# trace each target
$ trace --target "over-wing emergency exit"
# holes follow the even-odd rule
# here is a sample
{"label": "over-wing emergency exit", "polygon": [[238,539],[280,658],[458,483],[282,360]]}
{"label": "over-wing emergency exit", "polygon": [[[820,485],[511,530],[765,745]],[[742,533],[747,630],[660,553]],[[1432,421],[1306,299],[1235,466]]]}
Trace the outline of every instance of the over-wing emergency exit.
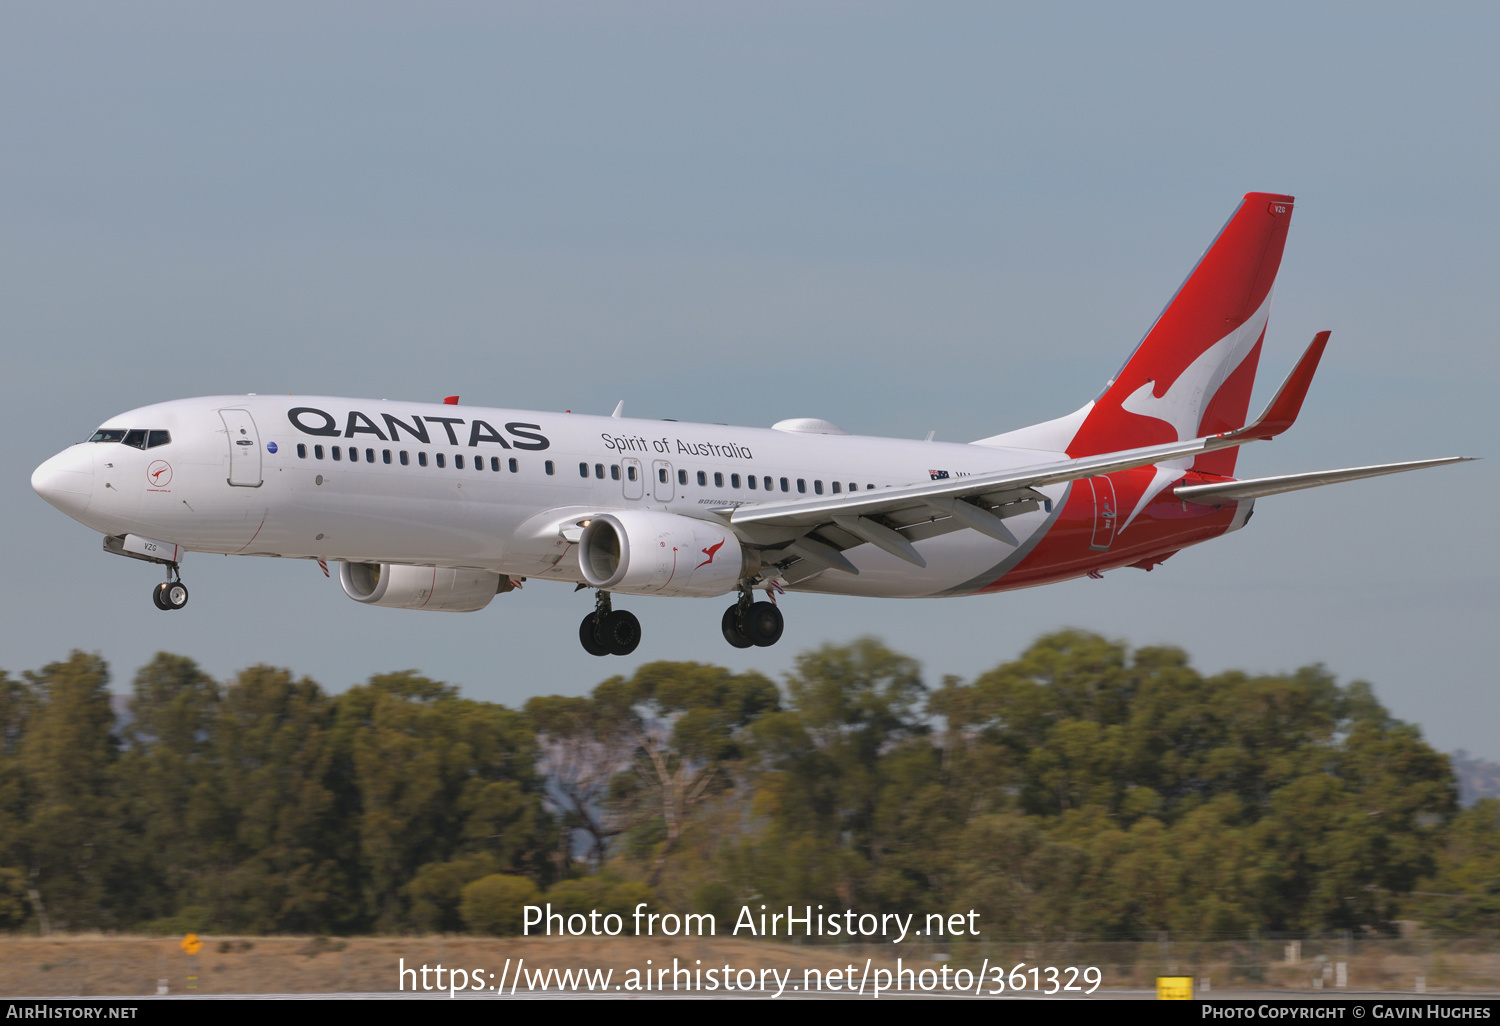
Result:
{"label": "over-wing emergency exit", "polygon": [[1295,420],[1330,335],[1318,333],[1265,410],[1247,423],[1248,407],[1292,209],[1290,196],[1249,193],[1121,369],[1096,398],[1066,417],[963,444],[853,436],[822,420],[795,418],[762,430],[584,415],[313,396],[208,397],[162,403],[120,414],[36,469],[31,484],[46,501],[102,535],[104,550],[166,567],[152,599],[163,610],[181,609],[189,599],[179,568],[187,551],[334,561],[345,593],[362,604],[471,613],[531,579],[563,581],[596,594],[580,626],[581,645],[593,655],[629,654],[641,640],[638,618],[613,606],[613,596],[734,597],[721,622],[725,640],[737,647],[773,645],[784,627],[776,596],[786,590],[906,598],[971,595],[1036,585],[1130,566],[1150,570],[1183,548],[1244,527],[1260,496],[1459,461],[1454,457],[1244,480],[1233,478],[1239,446],[1287,431]]}

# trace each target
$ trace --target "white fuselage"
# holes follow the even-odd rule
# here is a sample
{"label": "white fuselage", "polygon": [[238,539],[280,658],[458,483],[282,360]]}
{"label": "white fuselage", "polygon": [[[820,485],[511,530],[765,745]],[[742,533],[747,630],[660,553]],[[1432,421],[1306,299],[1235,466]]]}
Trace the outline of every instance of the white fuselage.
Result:
{"label": "white fuselage", "polygon": [[[1031,465],[1067,456],[1038,450],[851,436],[811,421],[816,433],[433,404],[324,397],[201,397],[144,407],[108,419],[100,431],[168,431],[171,442],[144,449],[105,440],[74,445],[37,468],[36,489],[78,521],[107,535],[135,535],[171,543],[187,551],[478,569],[519,577],[583,581],[577,558],[578,522],[598,513],[632,509],[660,510],[723,524],[722,513],[742,505],[904,485]],[[824,573],[795,585],[803,589],[872,596],[921,597],[979,590],[983,573],[1024,552],[1053,515],[1042,509],[1006,521],[1021,543],[1020,549],[967,529],[918,542],[927,566],[919,569],[867,543],[845,552],[860,574]],[[1042,488],[1056,508],[1069,486]]]}

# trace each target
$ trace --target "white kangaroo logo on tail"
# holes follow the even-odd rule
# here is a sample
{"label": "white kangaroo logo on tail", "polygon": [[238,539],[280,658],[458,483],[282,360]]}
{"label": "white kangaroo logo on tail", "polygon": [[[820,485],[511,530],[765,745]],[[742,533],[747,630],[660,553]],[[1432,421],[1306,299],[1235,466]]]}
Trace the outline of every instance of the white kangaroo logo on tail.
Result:
{"label": "white kangaroo logo on tail", "polygon": [[[1263,333],[1268,319],[1271,296],[1269,292],[1260,308],[1237,328],[1207,349],[1183,370],[1162,396],[1155,396],[1156,381],[1148,381],[1120,402],[1121,408],[1128,412],[1162,421],[1173,428],[1176,442],[1197,437],[1205,409],[1224,382],[1247,356]],[[1142,510],[1163,490],[1183,477],[1192,459],[1171,461],[1156,468],[1154,477],[1119,530],[1125,530]]]}

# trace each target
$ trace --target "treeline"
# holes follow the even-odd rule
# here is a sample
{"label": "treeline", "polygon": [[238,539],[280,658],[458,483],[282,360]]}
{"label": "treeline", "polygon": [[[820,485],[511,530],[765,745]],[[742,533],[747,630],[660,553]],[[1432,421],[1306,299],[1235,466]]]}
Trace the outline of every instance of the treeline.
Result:
{"label": "treeline", "polygon": [[291,933],[517,931],[520,903],[545,899],[561,909],[628,909],[643,899],[662,909],[715,913],[730,923],[743,903],[914,912],[980,909],[987,936],[1127,939],[1393,929],[1397,919],[1417,918],[1436,931],[1470,934],[1500,930],[1500,804],[1488,799],[1460,812],[1450,762],[1381,706],[1365,683],[1340,686],[1319,666],[1287,676],[1199,675],[1177,648],[1129,648],[1088,633],[1066,632],[1041,638],[1020,658],[976,679],[925,686],[916,663],[871,640],[804,653],[780,688],[764,676],[691,663],[658,662],[600,684],[588,697],[536,697],[521,711],[462,698],[454,688],[411,673],[382,675],[336,696],[283,670],[258,665],[221,685],[185,658],[162,653],[135,675],[127,718],[114,717],[104,662],[83,652],[15,679],[0,671],[0,929]]}

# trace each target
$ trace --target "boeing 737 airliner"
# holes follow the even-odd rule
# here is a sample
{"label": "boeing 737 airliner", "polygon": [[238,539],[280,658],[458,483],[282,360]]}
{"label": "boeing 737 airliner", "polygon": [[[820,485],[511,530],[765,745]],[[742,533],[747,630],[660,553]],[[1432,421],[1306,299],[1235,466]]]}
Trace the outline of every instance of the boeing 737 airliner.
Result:
{"label": "boeing 737 airliner", "polygon": [[612,595],[736,597],[722,618],[724,637],[734,647],[775,644],[784,624],[774,596],[786,589],[881,597],[979,595],[1129,567],[1152,569],[1180,549],[1244,527],[1260,496],[1458,461],[1458,457],[1247,480],[1232,477],[1239,445],[1280,434],[1293,424],[1329,337],[1316,336],[1264,413],[1247,425],[1248,406],[1293,205],[1292,196],[1250,193],[1123,366],[1098,397],[1066,417],[962,445],[855,436],[819,419],[795,419],[758,429],[569,414],[332,397],[224,396],[173,401],[121,413],[35,470],[31,485],[46,501],[104,536],[105,551],[163,564],[169,577],[152,594],[162,610],[181,609],[189,599],[178,568],[189,551],[337,561],[343,590],[357,602],[411,609],[475,612],[529,579],[557,580],[596,590],[595,604],[580,626],[580,642],[592,655],[629,654],[641,639],[637,617],[612,605]]}

